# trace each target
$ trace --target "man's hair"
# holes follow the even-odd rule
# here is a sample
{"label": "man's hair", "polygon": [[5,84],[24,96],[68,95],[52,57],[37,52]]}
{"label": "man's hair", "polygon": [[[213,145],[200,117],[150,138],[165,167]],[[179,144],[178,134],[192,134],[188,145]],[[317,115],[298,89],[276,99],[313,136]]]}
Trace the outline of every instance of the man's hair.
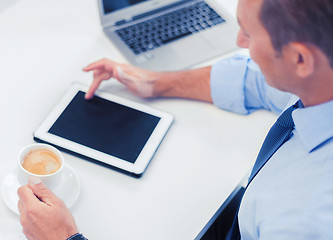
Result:
{"label": "man's hair", "polygon": [[333,69],[333,0],[263,0],[263,4],[260,13],[259,17],[263,25],[270,35],[273,46],[278,53],[281,53],[283,46],[291,42],[298,42],[311,44],[319,48],[327,57]]}

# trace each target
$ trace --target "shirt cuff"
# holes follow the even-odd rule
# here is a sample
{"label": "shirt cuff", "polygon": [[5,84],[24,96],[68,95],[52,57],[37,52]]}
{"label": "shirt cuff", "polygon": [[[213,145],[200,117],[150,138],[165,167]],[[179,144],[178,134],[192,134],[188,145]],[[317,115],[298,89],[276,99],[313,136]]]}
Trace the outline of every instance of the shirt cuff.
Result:
{"label": "shirt cuff", "polygon": [[82,235],[83,234],[78,233],[77,233],[73,235],[67,239],[65,240],[89,240]]}
{"label": "shirt cuff", "polygon": [[211,71],[211,77],[210,81],[211,87],[211,93],[214,105],[222,109],[229,111],[235,112],[241,114],[248,114],[249,112],[245,107],[244,84],[247,68],[248,63],[250,60],[249,56],[235,55],[233,57],[221,60],[213,65]]}

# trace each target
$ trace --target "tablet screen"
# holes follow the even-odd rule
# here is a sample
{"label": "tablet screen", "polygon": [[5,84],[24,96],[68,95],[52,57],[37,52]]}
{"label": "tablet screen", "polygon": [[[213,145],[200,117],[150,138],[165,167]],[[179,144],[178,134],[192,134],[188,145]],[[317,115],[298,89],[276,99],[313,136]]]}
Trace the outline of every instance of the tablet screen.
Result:
{"label": "tablet screen", "polygon": [[99,97],[97,96],[90,100],[84,100],[85,92],[79,91],[48,131],[50,133],[83,145],[88,147],[119,158],[129,162],[134,163],[160,120],[160,118]]}

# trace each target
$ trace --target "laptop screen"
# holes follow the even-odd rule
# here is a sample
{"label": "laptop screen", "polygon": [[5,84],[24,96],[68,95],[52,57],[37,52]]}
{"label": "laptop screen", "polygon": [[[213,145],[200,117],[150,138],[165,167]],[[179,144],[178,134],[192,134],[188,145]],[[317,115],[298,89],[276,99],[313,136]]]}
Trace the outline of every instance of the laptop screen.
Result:
{"label": "laptop screen", "polygon": [[148,0],[103,0],[104,12],[106,14],[110,13],[111,12],[116,11],[120,9],[125,8],[132,5],[142,2],[146,1]]}

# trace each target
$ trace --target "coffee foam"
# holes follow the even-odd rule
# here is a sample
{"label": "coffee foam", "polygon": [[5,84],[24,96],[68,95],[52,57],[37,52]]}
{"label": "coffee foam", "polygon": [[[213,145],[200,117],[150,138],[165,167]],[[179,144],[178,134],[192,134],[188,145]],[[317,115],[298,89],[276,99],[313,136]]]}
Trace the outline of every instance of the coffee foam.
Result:
{"label": "coffee foam", "polygon": [[39,175],[46,175],[51,174],[59,170],[61,166],[61,161],[57,155],[53,152],[47,149],[35,149],[37,150],[33,150],[26,154],[22,163],[22,167],[31,173]]}

